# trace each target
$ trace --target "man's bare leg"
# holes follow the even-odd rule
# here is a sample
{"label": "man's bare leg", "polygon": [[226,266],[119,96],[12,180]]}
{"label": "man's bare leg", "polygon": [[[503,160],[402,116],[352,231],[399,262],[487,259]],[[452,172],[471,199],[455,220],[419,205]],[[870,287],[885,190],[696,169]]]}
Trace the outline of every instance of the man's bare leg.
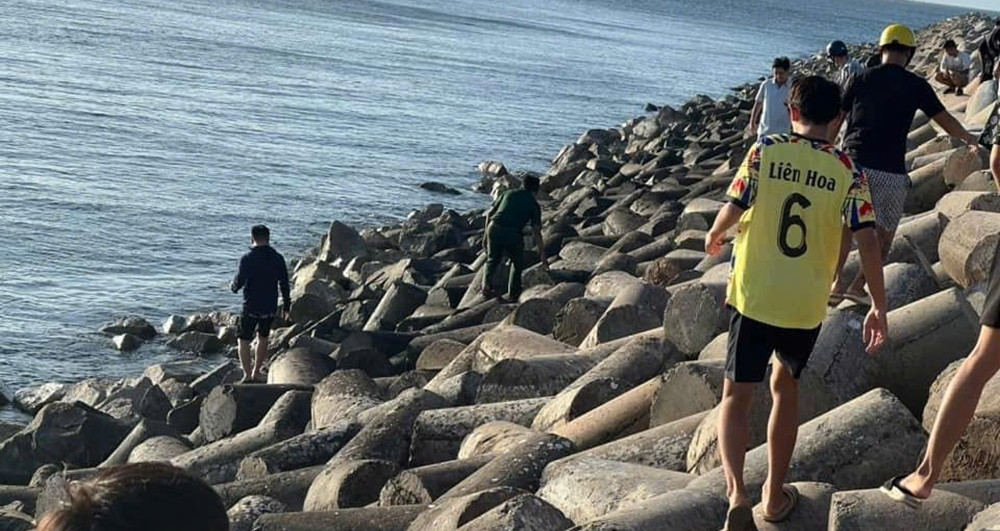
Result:
{"label": "man's bare leg", "polygon": [[242,368],[244,372],[244,376],[241,380],[241,383],[247,383],[251,380],[254,373],[251,356],[251,340],[240,338],[238,341],[238,352]]}
{"label": "man's bare leg", "polygon": [[965,431],[973,416],[986,383],[1000,370],[1000,330],[983,326],[977,343],[971,354],[962,364],[947,389],[933,427],[925,456],[916,470],[901,481],[901,485],[919,498],[928,497],[941,473],[944,462]]}
{"label": "man's bare leg", "polygon": [[798,382],[783,363],[777,362],[772,364],[771,390],[773,402],[768,425],[768,475],[763,486],[762,499],[766,514],[776,514],[788,503],[784,498],[782,487],[785,480],[797,437],[799,419]]}
{"label": "man's bare leg", "polygon": [[726,478],[730,508],[740,506],[751,506],[743,476],[745,457],[750,437],[749,417],[751,401],[757,383],[737,383],[727,378],[724,382],[724,386],[718,428],[718,439],[723,467]]}
{"label": "man's bare leg", "polygon": [[853,233],[849,228],[844,227],[842,233],[841,246],[834,281],[831,290],[831,294],[841,294],[845,289],[845,280],[843,276],[843,268],[852,249],[853,243]]}
{"label": "man's bare leg", "polygon": [[269,345],[268,336],[263,336],[259,335],[257,336],[252,376],[252,380],[256,381],[260,378],[261,369],[268,359],[269,355],[268,348]]}
{"label": "man's bare leg", "polygon": [[[886,261],[895,235],[895,230],[891,231],[887,231],[881,227],[877,227],[877,233],[881,247],[881,251],[883,263]],[[865,288],[865,281],[863,271],[860,269],[854,280],[844,293],[861,296],[866,296]]]}

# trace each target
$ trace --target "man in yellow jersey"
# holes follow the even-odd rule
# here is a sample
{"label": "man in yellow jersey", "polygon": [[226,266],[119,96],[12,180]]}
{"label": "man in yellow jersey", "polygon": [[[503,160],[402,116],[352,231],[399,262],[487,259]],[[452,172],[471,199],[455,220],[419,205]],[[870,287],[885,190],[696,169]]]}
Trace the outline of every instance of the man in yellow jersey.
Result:
{"label": "man in yellow jersey", "polygon": [[729,203],[722,209],[706,239],[706,252],[717,256],[729,229],[739,223],[727,298],[732,314],[718,437],[730,502],[726,531],[756,530],[742,471],[749,438],[749,412],[753,391],[764,378],[773,352],[780,362],[772,365],[771,386],[773,405],[768,430],[769,474],[762,488],[762,519],[777,522],[786,519],[797,503],[798,493],[784,482],[797,435],[798,417],[798,378],[811,353],[826,313],[829,288],[837,266],[842,226],[850,227],[859,242],[864,270],[872,292],[873,305],[864,323],[863,337],[870,354],[879,349],[886,338],[885,301],[880,251],[875,228],[875,217],[866,178],[849,157],[826,142],[829,124],[840,113],[840,91],[836,84],[816,75],[798,80],[791,89],[789,102],[794,134],[765,136],[752,147],[728,190]]}

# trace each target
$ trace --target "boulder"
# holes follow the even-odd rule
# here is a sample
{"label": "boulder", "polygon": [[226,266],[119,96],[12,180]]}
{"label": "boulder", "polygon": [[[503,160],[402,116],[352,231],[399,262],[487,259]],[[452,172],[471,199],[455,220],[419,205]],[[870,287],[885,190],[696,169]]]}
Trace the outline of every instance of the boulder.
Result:
{"label": "boulder", "polygon": [[100,330],[103,334],[114,336],[125,334],[131,335],[143,340],[148,340],[152,339],[156,336],[157,332],[154,326],[144,319],[140,317],[125,317],[111,323],[102,326]]}
{"label": "boulder", "polygon": [[461,195],[460,191],[456,189],[439,182],[425,182],[420,184],[420,188],[435,193],[450,195]]}
{"label": "boulder", "polygon": [[179,336],[168,341],[167,346],[183,351],[199,355],[207,355],[219,353],[226,347],[215,335],[202,332],[190,331],[183,333]]}
{"label": "boulder", "polygon": [[168,335],[179,334],[184,331],[185,323],[185,318],[177,315],[170,315],[165,321],[163,327],[163,332]]}
{"label": "boulder", "polygon": [[319,253],[320,260],[335,265],[345,262],[356,257],[364,257],[368,255],[368,250],[365,240],[356,230],[338,221],[334,221],[330,226],[323,240]]}
{"label": "boulder", "polygon": [[20,389],[13,395],[13,402],[16,406],[24,411],[34,414],[47,405],[60,400],[65,396],[68,388],[67,384],[57,383],[48,383],[40,386]]}
{"label": "boulder", "polygon": [[173,379],[180,382],[189,384],[197,380],[204,373],[203,364],[200,360],[181,360],[153,365],[149,367],[143,372],[143,376],[149,379],[150,383],[157,385],[167,380]]}

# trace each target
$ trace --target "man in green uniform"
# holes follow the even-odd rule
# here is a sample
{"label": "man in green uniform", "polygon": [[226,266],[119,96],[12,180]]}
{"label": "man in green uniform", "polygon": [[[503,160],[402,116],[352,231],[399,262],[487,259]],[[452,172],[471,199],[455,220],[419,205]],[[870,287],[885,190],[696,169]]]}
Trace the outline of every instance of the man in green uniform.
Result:
{"label": "man in green uniform", "polygon": [[541,231],[541,210],[535,196],[540,186],[539,178],[527,175],[524,180],[522,189],[506,191],[497,198],[487,216],[487,221],[485,245],[487,253],[487,260],[482,292],[485,297],[492,298],[496,295],[492,287],[495,274],[505,256],[510,260],[511,268],[508,289],[508,297],[515,302],[520,295],[522,287],[522,273],[525,268],[523,226],[530,224],[543,268],[548,268]]}

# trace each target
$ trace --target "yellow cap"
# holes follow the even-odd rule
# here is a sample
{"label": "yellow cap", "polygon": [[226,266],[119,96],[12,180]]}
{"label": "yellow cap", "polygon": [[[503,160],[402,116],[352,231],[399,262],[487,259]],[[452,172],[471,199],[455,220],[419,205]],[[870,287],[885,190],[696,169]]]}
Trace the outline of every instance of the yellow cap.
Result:
{"label": "yellow cap", "polygon": [[894,24],[885,28],[881,35],[879,43],[879,47],[894,44],[900,45],[912,48],[916,48],[916,38],[914,33],[909,27],[898,24]]}

